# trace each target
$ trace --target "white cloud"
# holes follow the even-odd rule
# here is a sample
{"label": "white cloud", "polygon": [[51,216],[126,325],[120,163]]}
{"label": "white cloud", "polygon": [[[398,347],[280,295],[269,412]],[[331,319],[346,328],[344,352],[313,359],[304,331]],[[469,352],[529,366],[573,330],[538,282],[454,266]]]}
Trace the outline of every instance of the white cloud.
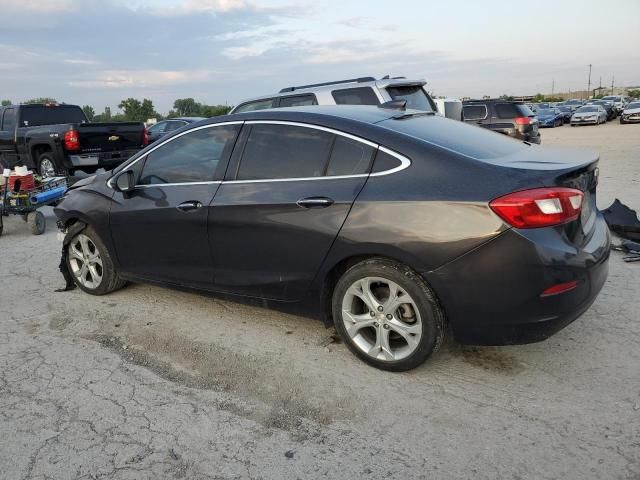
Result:
{"label": "white cloud", "polygon": [[71,10],[73,7],[73,0],[0,0],[0,12],[15,12],[26,11],[49,12],[58,12]]}
{"label": "white cloud", "polygon": [[80,88],[127,88],[150,87],[167,86],[205,80],[209,77],[210,73],[203,70],[173,71],[151,70],[105,70],[97,74],[94,78],[83,80],[74,80],[67,83],[70,86]]}

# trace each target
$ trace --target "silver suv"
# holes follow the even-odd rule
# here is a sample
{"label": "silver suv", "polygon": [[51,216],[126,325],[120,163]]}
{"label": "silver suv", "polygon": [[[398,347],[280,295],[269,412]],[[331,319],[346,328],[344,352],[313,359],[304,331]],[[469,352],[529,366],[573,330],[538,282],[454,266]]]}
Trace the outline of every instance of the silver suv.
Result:
{"label": "silver suv", "polygon": [[377,105],[396,100],[406,100],[406,109],[438,112],[436,105],[425,89],[426,81],[422,80],[409,80],[404,77],[392,77],[386,76],[378,80],[373,77],[365,77],[308,85],[288,87],[281,90],[276,94],[263,96],[242,102],[229,113],[239,113],[274,108],[314,105]]}

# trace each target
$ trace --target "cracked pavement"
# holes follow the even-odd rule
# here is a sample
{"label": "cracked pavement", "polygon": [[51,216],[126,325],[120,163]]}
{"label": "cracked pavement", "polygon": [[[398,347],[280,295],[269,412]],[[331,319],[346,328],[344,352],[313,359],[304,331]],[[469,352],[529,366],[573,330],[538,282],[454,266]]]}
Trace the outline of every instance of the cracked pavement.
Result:
{"label": "cracked pavement", "polygon": [[[640,264],[623,264],[620,254],[612,253],[609,280],[593,307],[580,319],[544,343],[500,348],[462,347],[449,339],[440,354],[415,371],[399,374],[377,371],[356,360],[319,322],[197,294],[135,284],[106,297],[92,297],[79,291],[54,292],[64,284],[57,269],[59,248],[51,209],[45,209],[48,231],[42,236],[32,236],[18,216],[7,219],[0,246],[0,477],[4,479],[207,479],[220,478],[293,479],[330,478],[541,479],[640,479]],[[615,196],[640,209],[639,167],[640,125],[609,124],[593,128],[543,130],[544,143],[593,145],[602,152],[599,207],[608,206]]]}

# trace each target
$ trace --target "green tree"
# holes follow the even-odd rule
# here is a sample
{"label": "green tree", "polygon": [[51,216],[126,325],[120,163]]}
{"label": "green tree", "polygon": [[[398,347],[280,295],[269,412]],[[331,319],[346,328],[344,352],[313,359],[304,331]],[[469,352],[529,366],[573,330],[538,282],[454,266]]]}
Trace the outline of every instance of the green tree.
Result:
{"label": "green tree", "polygon": [[139,121],[144,122],[150,118],[159,117],[159,114],[155,110],[152,101],[148,99],[143,99],[141,103],[140,100],[133,98],[127,98],[129,99],[122,100],[118,106],[122,110],[126,121]]}
{"label": "green tree", "polygon": [[207,118],[217,116],[224,115],[228,114],[233,107],[225,105],[212,105],[214,106],[203,105],[199,115]]}
{"label": "green tree", "polygon": [[631,89],[627,90],[627,95],[634,98],[640,98],[640,89]]}
{"label": "green tree", "polygon": [[7,99],[1,101],[1,106],[7,106],[12,105],[12,101]]}
{"label": "green tree", "polygon": [[58,103],[56,99],[49,97],[37,97],[39,98],[35,98],[27,100],[22,103],[26,104],[41,104],[54,103]]}
{"label": "green tree", "polygon": [[82,109],[89,122],[93,121],[96,115],[95,116],[95,111],[93,107],[89,105],[83,105]]}
{"label": "green tree", "polygon": [[201,111],[203,106],[192,98],[186,98],[182,99],[176,99],[173,106],[176,116],[200,116]]}

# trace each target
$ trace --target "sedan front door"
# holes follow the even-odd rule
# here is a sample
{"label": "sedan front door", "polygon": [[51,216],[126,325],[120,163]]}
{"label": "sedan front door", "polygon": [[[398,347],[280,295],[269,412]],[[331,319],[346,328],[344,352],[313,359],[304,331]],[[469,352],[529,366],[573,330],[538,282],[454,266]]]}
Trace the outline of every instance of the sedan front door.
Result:
{"label": "sedan front door", "polygon": [[183,133],[156,147],[136,164],[131,166],[138,178],[136,189],[129,193],[115,193],[110,215],[111,231],[121,269],[125,274],[146,279],[198,287],[211,285],[212,266],[208,240],[207,224],[210,204],[217,190],[242,122],[203,126]]}

